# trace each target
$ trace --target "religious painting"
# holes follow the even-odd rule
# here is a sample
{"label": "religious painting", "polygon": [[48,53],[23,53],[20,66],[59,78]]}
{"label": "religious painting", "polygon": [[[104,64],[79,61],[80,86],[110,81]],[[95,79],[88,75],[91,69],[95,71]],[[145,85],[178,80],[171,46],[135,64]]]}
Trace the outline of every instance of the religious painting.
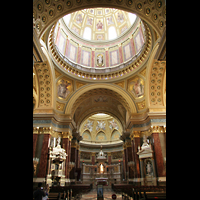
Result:
{"label": "religious painting", "polygon": [[140,50],[144,43],[144,40],[142,30],[140,26],[139,30],[134,39],[134,41],[136,48],[137,53],[139,50]]}
{"label": "religious painting", "polygon": [[83,140],[90,140],[91,142],[91,136],[89,132],[87,131],[86,131],[82,134]]}
{"label": "religious painting", "polygon": [[83,21],[83,18],[84,14],[80,12],[78,12],[78,15],[77,13],[75,20],[76,18],[76,23],[80,25]]}
{"label": "religious painting", "polygon": [[110,54],[110,65],[113,66],[119,64],[119,51],[117,50],[113,50],[115,51],[111,51]]}
{"label": "religious painting", "polygon": [[98,133],[96,137],[96,140],[99,141],[106,141],[107,139],[105,133],[101,131],[101,132]]}
{"label": "religious painting", "polygon": [[97,121],[96,130],[97,131],[103,129],[101,130],[105,130],[105,125],[106,127],[105,121]]}
{"label": "religious painting", "polygon": [[114,129],[118,130],[119,128],[115,120],[114,119],[111,121],[109,121],[109,127],[111,130],[112,131]]}
{"label": "religious painting", "polygon": [[69,95],[72,90],[72,81],[70,81],[65,78],[61,78],[57,83],[57,94],[58,98],[65,99],[66,99],[68,95]]}
{"label": "religious painting", "polygon": [[91,133],[93,129],[93,122],[95,121],[90,121],[88,118],[88,120],[84,126],[83,129],[88,129]]}
{"label": "religious painting", "polygon": [[97,21],[96,28],[99,32],[100,31],[103,29],[103,25],[102,21],[104,20],[100,19],[98,20]]}
{"label": "religious painting", "polygon": [[91,52],[90,52],[83,50],[82,49],[81,58],[81,64],[86,66],[90,66],[90,62],[91,58],[90,60],[91,56]]}
{"label": "religious painting", "polygon": [[123,47],[124,61],[126,61],[130,59],[133,55],[131,54],[133,54],[130,42],[124,46]]}
{"label": "religious painting", "polygon": [[112,14],[111,16],[106,18],[107,20],[107,24],[109,25],[114,24],[112,17]]}
{"label": "religious painting", "polygon": [[112,142],[114,140],[119,140],[120,134],[117,130],[114,130],[112,134],[111,138]]}
{"label": "religious painting", "polygon": [[128,90],[136,97],[142,97],[144,94],[144,80],[141,78],[137,76],[136,77],[129,81],[128,86]]}
{"label": "religious painting", "polygon": [[58,48],[61,53],[64,53],[65,48],[66,40],[65,36],[61,33],[63,32],[61,31],[58,37],[57,44]]}
{"label": "religious painting", "polygon": [[73,25],[72,28],[72,29],[76,34],[80,35],[80,29]]}
{"label": "religious painting", "polygon": [[117,15],[117,22],[120,24],[124,22],[124,16],[122,12],[123,11],[118,11],[116,15]]}
{"label": "religious painting", "polygon": [[77,56],[77,47],[70,43],[69,42],[68,54],[68,58],[73,61],[76,62]]}
{"label": "religious painting", "polygon": [[96,34],[96,38],[95,36],[96,40],[102,41],[100,40],[104,40],[105,37],[104,34]]}
{"label": "religious painting", "polygon": [[103,15],[103,13],[102,9],[97,9],[97,13],[95,14],[99,15]]}
{"label": "religious painting", "polygon": [[87,20],[86,25],[92,25],[93,21],[93,18],[89,17],[87,17]]}

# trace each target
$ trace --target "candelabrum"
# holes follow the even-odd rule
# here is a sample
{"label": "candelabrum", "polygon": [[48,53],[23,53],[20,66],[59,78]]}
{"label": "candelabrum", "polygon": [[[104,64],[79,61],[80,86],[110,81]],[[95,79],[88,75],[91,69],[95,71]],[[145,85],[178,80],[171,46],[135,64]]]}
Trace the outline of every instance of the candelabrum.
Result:
{"label": "candelabrum", "polygon": [[36,175],[36,171],[39,160],[39,158],[33,158],[33,162],[34,170],[34,175]]}

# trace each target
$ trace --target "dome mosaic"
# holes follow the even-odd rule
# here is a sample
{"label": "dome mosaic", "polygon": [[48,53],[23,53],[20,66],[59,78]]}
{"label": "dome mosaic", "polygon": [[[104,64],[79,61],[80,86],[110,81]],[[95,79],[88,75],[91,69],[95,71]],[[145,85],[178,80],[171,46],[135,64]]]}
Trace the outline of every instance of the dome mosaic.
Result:
{"label": "dome mosaic", "polygon": [[75,12],[67,15],[63,17],[63,19],[68,28],[83,39],[94,41],[100,41],[111,40],[115,39],[120,36],[128,30],[132,25],[135,21],[137,16],[134,14],[126,12],[121,10],[110,8],[93,8],[91,9],[86,9]]}

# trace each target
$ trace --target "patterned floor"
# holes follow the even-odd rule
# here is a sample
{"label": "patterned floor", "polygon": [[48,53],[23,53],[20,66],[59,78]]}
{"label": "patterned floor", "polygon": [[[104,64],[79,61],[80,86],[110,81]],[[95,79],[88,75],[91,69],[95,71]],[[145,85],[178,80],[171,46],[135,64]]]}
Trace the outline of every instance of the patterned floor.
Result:
{"label": "patterned floor", "polygon": [[[110,189],[104,189],[103,192],[104,200],[112,200],[112,194],[113,194],[115,193],[117,197],[116,199],[119,200],[120,198],[120,200],[122,199],[122,195],[121,194],[117,194]],[[92,190],[87,194],[82,195],[82,196],[81,200],[97,200],[97,191],[98,190],[94,189]]]}

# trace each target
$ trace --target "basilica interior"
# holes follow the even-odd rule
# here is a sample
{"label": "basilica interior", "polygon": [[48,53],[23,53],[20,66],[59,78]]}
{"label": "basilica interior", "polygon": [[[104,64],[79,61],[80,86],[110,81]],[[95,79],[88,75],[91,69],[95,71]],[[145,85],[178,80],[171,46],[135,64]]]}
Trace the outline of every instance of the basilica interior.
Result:
{"label": "basilica interior", "polygon": [[[109,189],[123,196],[127,195],[127,199],[133,198],[133,188],[144,190],[151,188],[158,190],[165,190],[166,184],[166,0],[35,0],[33,4],[33,188],[36,188],[39,182],[50,185],[50,193],[62,191],[66,188],[75,200],[75,194],[81,191],[89,191],[100,188]],[[98,193],[96,197],[84,199],[103,199]],[[105,192],[104,199],[112,199],[107,197]]]}

